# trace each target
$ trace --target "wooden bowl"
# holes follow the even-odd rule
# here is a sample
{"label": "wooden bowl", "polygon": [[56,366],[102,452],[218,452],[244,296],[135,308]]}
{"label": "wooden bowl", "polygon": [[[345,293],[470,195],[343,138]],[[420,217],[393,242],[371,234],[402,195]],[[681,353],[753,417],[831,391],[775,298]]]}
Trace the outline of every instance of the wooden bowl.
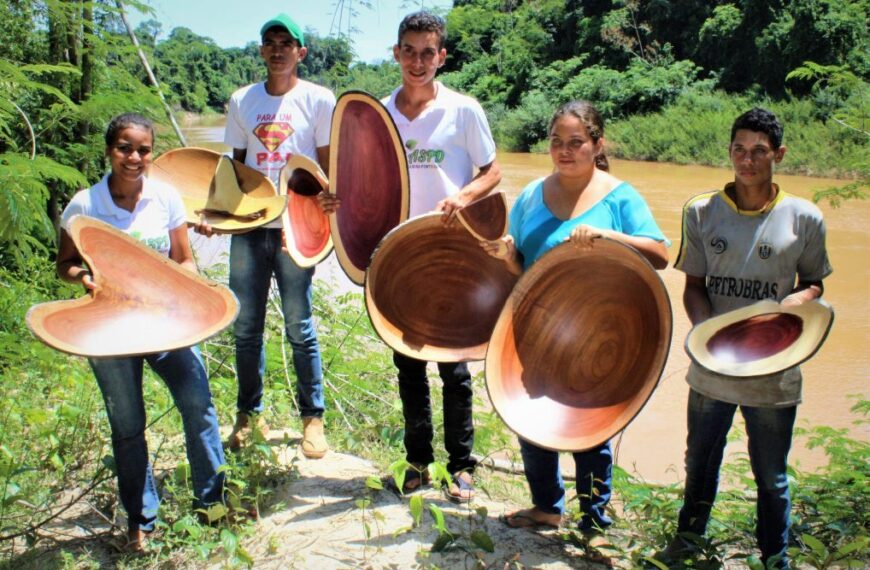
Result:
{"label": "wooden bowl", "polygon": [[290,256],[298,266],[305,268],[314,266],[328,256],[333,248],[328,217],[323,211],[319,204],[316,196],[328,187],[326,176],[316,162],[302,155],[294,155],[286,164],[280,175],[279,191],[288,197],[287,207],[282,215],[285,245]]}
{"label": "wooden bowl", "polygon": [[36,337],[50,346],[66,353],[91,357],[128,356],[168,351],[196,344],[220,332],[235,320],[239,306],[234,294],[224,286],[193,273],[113,227],[96,219],[80,215],[72,218],[69,227],[70,235],[91,271],[98,290],[84,297],[73,300],[49,302],[32,306],[26,317],[27,325]]}
{"label": "wooden bowl", "polygon": [[504,263],[486,254],[475,239],[459,224],[444,228],[438,212],[413,218],[389,233],[376,250],[366,276],[365,287],[366,307],[375,329],[386,344],[403,354],[426,361],[453,362],[483,359],[496,319],[517,278],[508,271]]}
{"label": "wooden bowl", "polygon": [[594,448],[621,431],[637,415],[654,390],[664,368],[670,344],[672,325],[670,302],[663,282],[647,260],[633,248],[609,239],[597,239],[591,249],[582,249],[566,242],[547,253],[523,274],[505,305],[495,327],[486,357],[486,383],[493,405],[509,427],[527,441],[551,450],[578,451]]}
{"label": "wooden bowl", "polygon": [[749,377],[773,374],[798,365],[813,356],[821,346],[832,326],[834,315],[832,308],[821,299],[794,306],[785,307],[773,300],[765,300],[709,319],[695,326],[687,337],[685,345],[687,353],[697,364],[717,374],[738,377]]}
{"label": "wooden bowl", "polygon": [[341,201],[341,207],[329,216],[331,231],[337,257],[342,268],[354,284],[363,285],[371,256],[381,239],[391,230],[407,219],[409,211],[409,183],[405,151],[397,129],[386,108],[375,98],[365,92],[349,91],[338,97],[332,120],[329,178],[331,190]]}
{"label": "wooden bowl", "polygon": [[508,212],[506,199],[503,192],[493,192],[485,197],[477,200],[456,212],[458,219],[475,238],[482,241],[491,241],[498,240],[506,234],[508,227]]}
{"label": "wooden bowl", "polygon": [[[216,232],[230,234],[246,232],[277,219],[282,214],[287,199],[278,196],[274,184],[260,172],[226,156],[211,150],[193,147],[172,149],[154,160],[149,171],[149,177],[174,187],[182,197],[187,214],[187,223],[196,224],[206,220]],[[262,215],[252,219],[200,212],[206,208],[219,191],[220,208],[230,213],[246,214],[250,211],[262,211]],[[233,176],[224,165],[222,174],[218,176],[219,165],[227,160],[231,161]]]}

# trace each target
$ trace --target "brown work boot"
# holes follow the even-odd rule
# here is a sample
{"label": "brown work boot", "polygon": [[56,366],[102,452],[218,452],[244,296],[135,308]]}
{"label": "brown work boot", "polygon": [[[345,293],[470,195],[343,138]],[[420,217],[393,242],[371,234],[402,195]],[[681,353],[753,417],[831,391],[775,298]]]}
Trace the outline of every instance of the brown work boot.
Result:
{"label": "brown work boot", "polygon": [[303,419],[303,439],[301,444],[303,455],[308,458],[315,459],[321,458],[325,455],[329,448],[323,430],[323,420],[319,417],[307,417]]}
{"label": "brown work boot", "polygon": [[257,414],[250,414],[238,411],[236,420],[231,433],[227,439],[226,446],[230,451],[237,451],[252,441],[254,437],[254,433],[258,431],[262,438],[267,438],[269,431],[269,427],[261,417]]}

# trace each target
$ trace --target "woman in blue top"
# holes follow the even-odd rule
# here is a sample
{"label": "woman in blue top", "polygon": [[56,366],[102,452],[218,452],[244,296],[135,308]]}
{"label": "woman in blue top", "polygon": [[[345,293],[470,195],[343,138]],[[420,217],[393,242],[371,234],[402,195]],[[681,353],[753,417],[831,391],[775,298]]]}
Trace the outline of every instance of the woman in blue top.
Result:
{"label": "woman in blue top", "polygon": [[[499,241],[481,243],[488,253],[505,261],[511,271],[520,274],[551,249],[567,240],[582,248],[593,248],[595,238],[606,237],[630,245],[646,257],[655,268],[664,269],[668,262],[666,241],[644,200],[633,187],[610,174],[604,150],[604,125],[600,113],[586,101],[574,101],[561,106],[551,118],[549,129],[550,155],[556,170],[548,176],[532,182],[523,190],[511,210],[509,235]],[[565,508],[565,491],[559,467],[559,452],[544,449],[520,438],[525,474],[530,486],[533,507],[505,515],[504,521],[511,527],[560,526]],[[610,442],[587,451],[573,453],[576,467],[576,485],[582,512],[580,530],[587,534],[601,531],[612,523],[604,511],[611,493],[612,456]]]}
{"label": "woman in blue top", "polygon": [[[104,399],[111,431],[120,498],[128,517],[128,533],[124,550],[133,553],[143,551],[146,534],[155,528],[159,499],[152,473],[145,436],[146,421],[142,382],[144,361],[166,382],[182,418],[197,508],[223,500],[224,475],[220,467],[225,463],[216,414],[204,365],[197,347],[187,347],[171,351],[134,357],[88,359]],[[64,210],[56,266],[62,280],[83,285],[88,291],[97,289],[91,273],[66,228],[73,215],[86,215],[109,223],[193,272],[197,270],[189,242],[183,203],[175,189],[148,179],[146,174],[152,158],[154,131],[152,123],[141,115],[130,113],[114,117],[105,134],[106,154],[111,164],[111,171],[92,187],[78,192]]]}

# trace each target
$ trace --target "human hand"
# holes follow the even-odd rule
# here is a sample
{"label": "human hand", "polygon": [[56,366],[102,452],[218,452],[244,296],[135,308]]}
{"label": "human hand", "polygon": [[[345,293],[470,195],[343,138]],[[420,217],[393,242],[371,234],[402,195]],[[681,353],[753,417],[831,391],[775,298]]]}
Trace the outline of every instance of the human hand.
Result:
{"label": "human hand", "polygon": [[606,231],[583,224],[581,224],[573,229],[566,241],[570,241],[574,246],[586,249],[592,247],[594,239],[605,237]]}
{"label": "human hand", "polygon": [[333,213],[341,206],[341,200],[335,195],[326,190],[325,190],[317,194],[317,199],[320,206],[324,213],[328,215]]}
{"label": "human hand", "polygon": [[492,257],[506,261],[511,261],[516,259],[516,248],[514,240],[511,235],[506,235],[500,239],[491,241],[483,240],[478,242],[484,251]]}
{"label": "human hand", "polygon": [[780,304],[784,307],[794,307],[803,304],[805,301],[801,292],[797,292],[789,295],[782,300]]}
{"label": "human hand", "polygon": [[468,202],[467,198],[460,192],[460,193],[448,197],[442,200],[436,205],[436,209],[442,213],[441,221],[444,226],[449,226],[455,223],[457,212],[466,206]]}
{"label": "human hand", "polygon": [[194,232],[209,238],[213,236],[215,232],[213,228],[205,220],[205,216],[200,215],[200,222],[192,225]]}

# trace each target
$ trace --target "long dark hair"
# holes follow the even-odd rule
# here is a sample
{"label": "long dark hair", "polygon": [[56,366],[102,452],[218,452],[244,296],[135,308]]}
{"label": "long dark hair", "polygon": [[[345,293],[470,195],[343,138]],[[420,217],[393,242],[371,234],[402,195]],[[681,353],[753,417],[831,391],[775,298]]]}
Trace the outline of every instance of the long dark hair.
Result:
{"label": "long dark hair", "polygon": [[[604,135],[604,121],[600,113],[592,104],[587,101],[581,100],[575,100],[562,105],[555,111],[550,120],[548,126],[548,133],[552,132],[553,127],[558,120],[563,117],[570,114],[580,120],[585,126],[590,137],[596,144]],[[595,166],[601,170],[605,171],[609,171],[609,162],[603,150],[595,158]]]}

